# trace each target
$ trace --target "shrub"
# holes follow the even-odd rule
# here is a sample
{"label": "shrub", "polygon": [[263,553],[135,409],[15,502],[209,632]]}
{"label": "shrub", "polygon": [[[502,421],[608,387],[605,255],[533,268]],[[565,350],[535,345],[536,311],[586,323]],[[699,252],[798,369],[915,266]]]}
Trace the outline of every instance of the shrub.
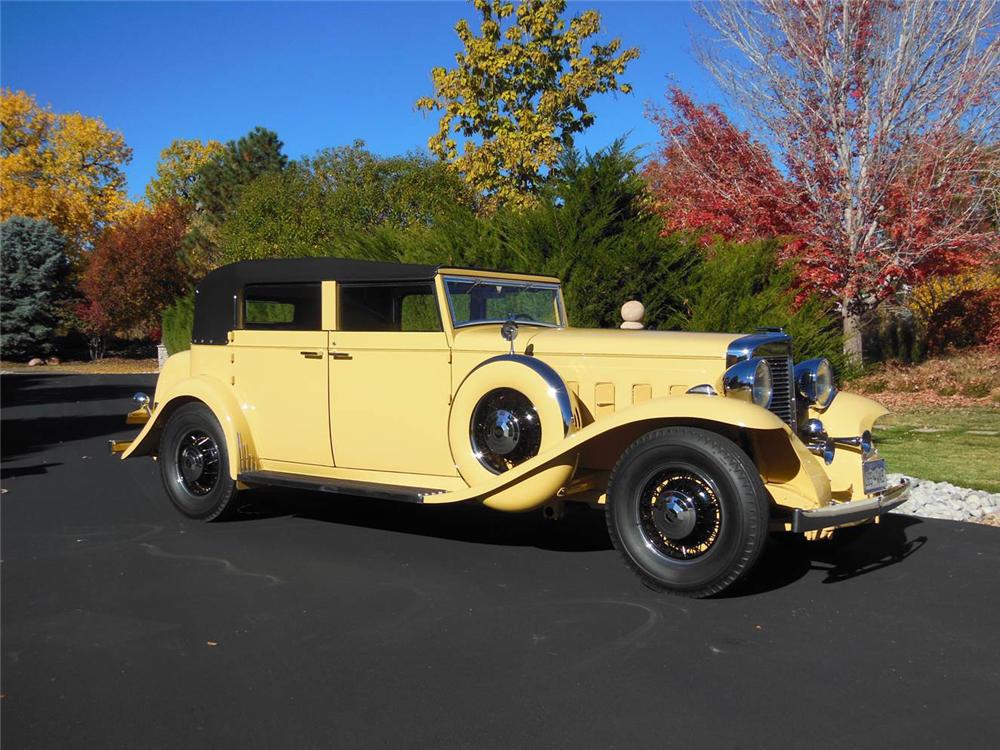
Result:
{"label": "shrub", "polygon": [[181,297],[177,298],[173,304],[164,309],[162,316],[162,332],[163,342],[169,354],[172,354],[190,349],[194,318],[194,293],[191,292]]}
{"label": "shrub", "polygon": [[892,360],[907,364],[919,362],[923,359],[925,347],[916,316],[911,308],[897,305],[884,304],[871,322],[866,325],[864,333],[864,349],[867,359],[874,362]]}
{"label": "shrub", "polygon": [[58,309],[68,296],[66,283],[69,264],[66,253],[66,240],[49,221],[20,217],[14,217],[0,224],[0,243],[2,247],[2,265],[3,293],[0,299],[0,315],[2,319],[2,332],[0,342],[4,357],[22,358],[34,355],[46,355],[52,351],[52,339],[58,316]]}
{"label": "shrub", "polygon": [[1000,287],[982,290],[968,290],[955,295],[935,310],[928,320],[927,349],[932,354],[939,354],[952,349],[956,350],[983,345],[1000,350]]}
{"label": "shrub", "polygon": [[91,316],[90,324],[95,335],[125,334],[149,337],[158,330],[160,315],[165,306],[182,293],[189,283],[186,270],[181,262],[181,241],[187,229],[188,208],[174,202],[166,202],[149,209],[141,208],[103,233],[88,256],[80,281],[80,289],[85,294],[90,307],[99,306],[102,312],[100,317]]}
{"label": "shrub", "polygon": [[832,305],[812,296],[796,305],[794,284],[795,270],[791,264],[778,262],[776,242],[764,241],[744,244],[721,243],[714,246],[711,253],[691,277],[688,285],[690,314],[683,324],[684,329],[693,331],[750,332],[761,326],[780,326],[792,335],[795,361],[821,356],[829,358],[840,376],[848,375],[840,330],[840,322]]}

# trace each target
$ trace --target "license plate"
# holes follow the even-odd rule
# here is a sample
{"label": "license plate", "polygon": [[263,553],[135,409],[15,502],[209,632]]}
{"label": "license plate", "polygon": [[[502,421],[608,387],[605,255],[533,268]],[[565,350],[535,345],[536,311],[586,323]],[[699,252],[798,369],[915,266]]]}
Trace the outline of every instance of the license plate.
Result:
{"label": "license plate", "polygon": [[863,472],[864,490],[865,494],[870,494],[882,491],[887,487],[887,479],[884,459],[877,459],[879,460],[870,461],[863,463]]}

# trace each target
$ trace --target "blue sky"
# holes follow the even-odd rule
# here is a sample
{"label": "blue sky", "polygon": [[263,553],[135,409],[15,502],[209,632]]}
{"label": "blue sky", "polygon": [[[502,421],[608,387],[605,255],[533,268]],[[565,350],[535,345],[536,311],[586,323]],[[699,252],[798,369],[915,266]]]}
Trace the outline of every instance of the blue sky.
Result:
{"label": "blue sky", "polygon": [[[259,124],[277,131],[292,158],[362,138],[374,151],[388,155],[423,149],[437,122],[412,108],[417,97],[431,93],[430,68],[451,63],[459,43],[452,27],[458,18],[471,13],[464,2],[167,3],[57,2],[3,2],[0,6],[0,77],[3,87],[28,91],[57,111],[77,111],[102,118],[111,127],[122,132],[135,153],[127,171],[129,192],[137,198],[154,171],[159,152],[175,138],[231,140]],[[716,87],[691,56],[690,29],[701,29],[700,20],[685,2],[570,2],[569,13],[593,7],[603,14],[605,38],[616,36],[643,53],[624,78],[635,86],[633,94],[597,97],[590,101],[597,122],[577,143],[584,148],[598,149],[627,133],[631,144],[647,154],[657,141],[656,129],[643,116],[645,102],[661,101],[669,76],[702,99],[719,99]]]}

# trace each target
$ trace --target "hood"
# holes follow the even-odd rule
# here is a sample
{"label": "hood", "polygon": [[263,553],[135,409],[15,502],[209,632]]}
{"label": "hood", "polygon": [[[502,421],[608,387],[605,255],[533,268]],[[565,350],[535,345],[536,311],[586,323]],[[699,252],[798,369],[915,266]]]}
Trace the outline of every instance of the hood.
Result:
{"label": "hood", "polygon": [[[738,338],[739,334],[702,333],[644,330],[561,328],[540,328],[532,326],[521,326],[514,348],[523,353],[530,345],[535,355],[619,356],[663,357],[725,359],[728,346]],[[484,325],[458,329],[455,338],[455,348],[464,350],[505,352],[509,345],[501,338],[499,325]]]}

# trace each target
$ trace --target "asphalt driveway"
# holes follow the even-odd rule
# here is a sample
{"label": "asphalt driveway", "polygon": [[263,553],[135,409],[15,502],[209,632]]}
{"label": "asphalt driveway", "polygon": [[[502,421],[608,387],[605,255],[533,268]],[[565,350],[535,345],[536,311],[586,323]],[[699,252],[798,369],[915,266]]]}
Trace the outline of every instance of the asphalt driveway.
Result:
{"label": "asphalt driveway", "polygon": [[148,376],[2,376],[2,748],[621,747],[993,748],[1000,737],[1000,529],[898,516],[840,543],[773,543],[752,579],[725,599],[694,601],[649,593],[615,556],[599,514],[587,511],[553,525],[533,515],[504,516],[474,507],[425,507],[267,491],[248,493],[238,521],[203,525],[178,516],[161,490],[157,464],[145,459],[121,462],[106,456],[106,439],[135,434],[122,423],[132,392],[153,386]]}

